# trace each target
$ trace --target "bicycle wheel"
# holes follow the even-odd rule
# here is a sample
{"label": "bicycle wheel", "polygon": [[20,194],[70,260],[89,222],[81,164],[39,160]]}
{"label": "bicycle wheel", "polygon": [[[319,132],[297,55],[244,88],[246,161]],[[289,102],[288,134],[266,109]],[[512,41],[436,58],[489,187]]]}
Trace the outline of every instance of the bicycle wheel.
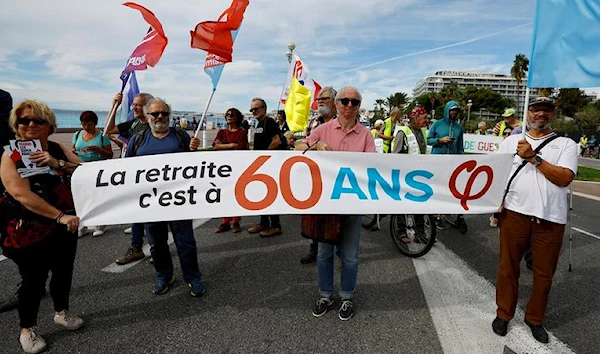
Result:
{"label": "bicycle wheel", "polygon": [[368,230],[369,230],[374,227],[377,223],[378,219],[377,221],[378,215],[376,214],[366,214],[362,216],[362,227]]}
{"label": "bicycle wheel", "polygon": [[413,258],[419,257],[424,255],[432,248],[435,241],[436,233],[436,229],[433,216],[428,214],[420,215],[401,214],[390,217],[390,230],[393,243],[403,255]]}

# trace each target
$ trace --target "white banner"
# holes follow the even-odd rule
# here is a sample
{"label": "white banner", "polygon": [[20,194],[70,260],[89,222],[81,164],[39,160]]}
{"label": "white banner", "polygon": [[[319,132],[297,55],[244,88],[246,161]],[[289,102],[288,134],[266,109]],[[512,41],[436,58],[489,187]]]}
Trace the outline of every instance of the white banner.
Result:
{"label": "white banner", "polygon": [[233,151],[229,152],[205,151],[137,157],[85,163],[77,169],[72,178],[72,186],[77,214],[82,220],[82,225],[105,225],[155,221],[272,214],[356,214],[379,213],[383,214],[414,213],[477,214],[497,212],[507,182],[513,157],[509,154],[487,155],[414,155],[310,151],[304,154],[298,151]]}
{"label": "white banner", "polygon": [[463,137],[464,153],[487,154],[491,154],[497,151],[499,143],[502,142],[503,138],[491,135],[464,134]]}

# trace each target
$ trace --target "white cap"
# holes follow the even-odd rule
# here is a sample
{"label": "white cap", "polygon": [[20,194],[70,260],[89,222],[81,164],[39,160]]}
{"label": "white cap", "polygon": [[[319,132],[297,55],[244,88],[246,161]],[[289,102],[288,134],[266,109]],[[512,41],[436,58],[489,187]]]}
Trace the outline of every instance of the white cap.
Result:
{"label": "white cap", "polygon": [[384,123],[384,121],[380,119],[378,119],[374,124],[375,128],[376,127],[380,125],[383,125]]}

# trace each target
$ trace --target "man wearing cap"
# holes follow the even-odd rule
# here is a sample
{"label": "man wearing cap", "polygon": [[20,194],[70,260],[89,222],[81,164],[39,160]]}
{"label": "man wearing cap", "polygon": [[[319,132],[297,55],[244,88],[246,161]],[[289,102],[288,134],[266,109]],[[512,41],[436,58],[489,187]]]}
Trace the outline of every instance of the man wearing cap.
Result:
{"label": "man wearing cap", "polygon": [[382,138],[383,135],[382,128],[384,124],[384,121],[380,119],[379,119],[374,123],[374,127],[371,131],[371,133],[374,139],[378,138]]}
{"label": "man wearing cap", "polygon": [[[553,276],[555,272],[562,243],[567,217],[567,187],[575,177],[578,163],[578,150],[574,141],[565,137],[558,137],[549,126],[556,116],[555,103],[551,98],[539,97],[530,101],[527,116],[527,121],[530,128],[523,141],[519,135],[511,135],[499,144],[498,153],[512,154],[516,153],[512,165],[511,182],[507,191],[499,218],[500,231],[499,235],[500,247],[496,289],[497,316],[492,323],[493,332],[501,336],[506,335],[508,322],[513,318],[518,299],[520,264],[526,245],[530,240],[534,261],[533,267],[533,281],[530,297],[525,310],[525,324],[529,326],[535,339],[543,343],[548,343],[548,335],[542,324],[546,309]],[[524,162],[524,167],[515,174],[516,169]],[[539,149],[540,144],[548,144]]]}
{"label": "man wearing cap", "polygon": [[522,121],[516,120],[516,110],[512,108],[507,108],[501,116],[505,119],[502,121],[497,123],[493,129],[493,135],[503,137],[504,135],[504,130],[509,126],[513,131],[517,127],[522,125]]}

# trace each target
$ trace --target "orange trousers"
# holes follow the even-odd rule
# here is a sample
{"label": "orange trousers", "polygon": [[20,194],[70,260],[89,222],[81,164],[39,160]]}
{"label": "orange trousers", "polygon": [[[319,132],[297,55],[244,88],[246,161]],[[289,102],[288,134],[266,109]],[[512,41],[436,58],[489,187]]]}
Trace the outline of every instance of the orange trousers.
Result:
{"label": "orange trousers", "polygon": [[525,318],[534,325],[540,325],[544,317],[554,274],[556,269],[564,235],[565,225],[550,222],[504,209],[499,217],[500,239],[499,266],[497,275],[496,286],[497,317],[509,322],[513,318],[518,299],[520,269],[520,265],[528,240],[531,240],[531,244],[533,260],[533,282],[530,296],[525,312]]}

